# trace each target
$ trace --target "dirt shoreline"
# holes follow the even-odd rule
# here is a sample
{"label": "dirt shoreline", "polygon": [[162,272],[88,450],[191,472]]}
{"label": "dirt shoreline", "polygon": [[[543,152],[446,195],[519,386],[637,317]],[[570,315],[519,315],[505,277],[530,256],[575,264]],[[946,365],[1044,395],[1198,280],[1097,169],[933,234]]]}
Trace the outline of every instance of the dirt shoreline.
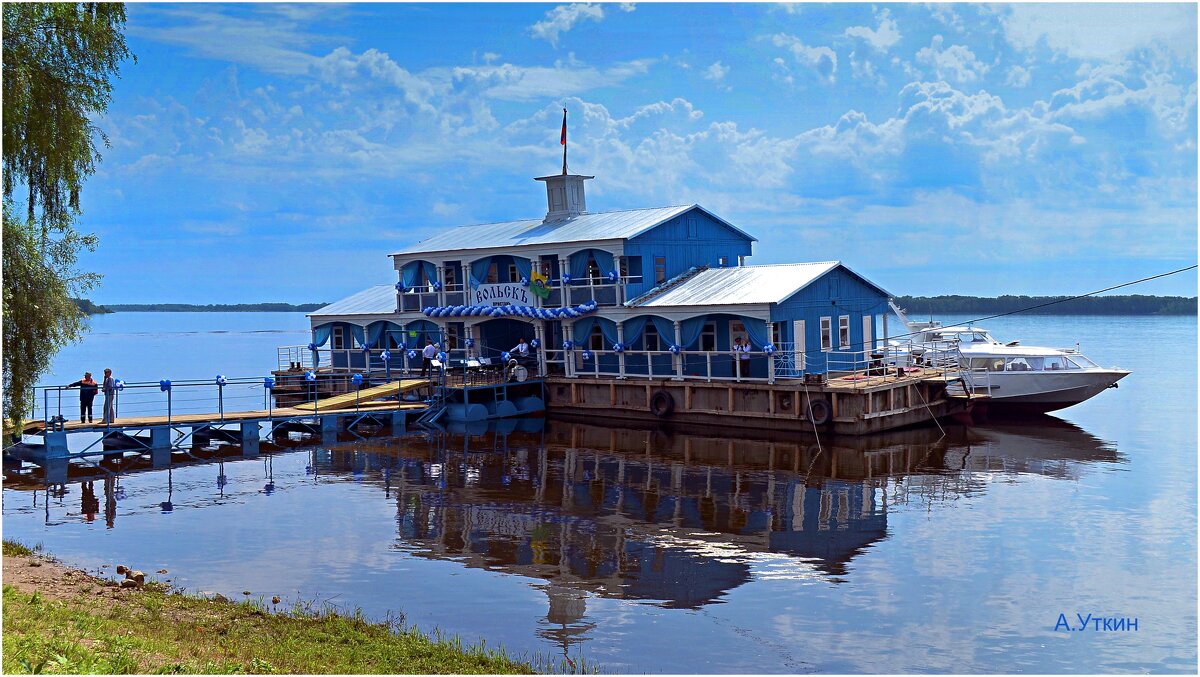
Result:
{"label": "dirt shoreline", "polygon": [[96,577],[82,570],[67,566],[52,557],[36,554],[30,555],[3,555],[2,581],[4,585],[9,585],[26,594],[38,593],[46,598],[58,601],[70,601],[79,597],[110,597],[120,604],[132,603],[132,597],[142,591],[136,588],[121,588],[115,581]]}

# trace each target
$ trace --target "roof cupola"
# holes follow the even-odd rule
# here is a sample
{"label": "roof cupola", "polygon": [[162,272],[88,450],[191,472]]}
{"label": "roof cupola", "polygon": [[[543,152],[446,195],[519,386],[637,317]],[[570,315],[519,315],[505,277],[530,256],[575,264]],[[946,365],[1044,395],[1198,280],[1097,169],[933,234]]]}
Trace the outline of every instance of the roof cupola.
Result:
{"label": "roof cupola", "polygon": [[536,177],[536,181],[542,181],[546,182],[548,210],[543,223],[566,220],[586,213],[586,206],[584,181],[595,178],[593,176],[575,175],[565,174]]}

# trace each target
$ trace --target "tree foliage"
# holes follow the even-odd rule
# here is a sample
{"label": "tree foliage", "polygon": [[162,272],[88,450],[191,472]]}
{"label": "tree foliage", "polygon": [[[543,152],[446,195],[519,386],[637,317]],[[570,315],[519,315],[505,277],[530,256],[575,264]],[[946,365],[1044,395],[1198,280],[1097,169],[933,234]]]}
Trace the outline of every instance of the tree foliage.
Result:
{"label": "tree foliage", "polygon": [[93,173],[100,156],[95,143],[108,141],[92,121],[106,112],[111,95],[111,81],[123,60],[130,57],[122,32],[125,20],[124,5],[117,3],[4,3],[3,8],[3,322],[3,411],[6,421],[17,424],[32,402],[33,388],[58,349],[81,336],[86,321],[70,298],[94,286],[99,276],[76,271],[79,252],[96,248],[96,237],[76,232],[73,225],[80,212],[80,193],[84,179]]}

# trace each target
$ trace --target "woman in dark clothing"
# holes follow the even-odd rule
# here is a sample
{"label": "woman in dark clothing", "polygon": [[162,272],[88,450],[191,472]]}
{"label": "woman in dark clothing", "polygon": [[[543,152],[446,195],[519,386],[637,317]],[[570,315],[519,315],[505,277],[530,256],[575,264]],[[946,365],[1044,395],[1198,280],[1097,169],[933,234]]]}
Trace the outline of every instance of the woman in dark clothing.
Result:
{"label": "woman in dark clothing", "polygon": [[85,372],[84,377],[80,380],[70,384],[66,387],[80,387],[80,410],[81,422],[92,422],[92,417],[93,401],[98,392],[98,384],[93,380],[90,372]]}

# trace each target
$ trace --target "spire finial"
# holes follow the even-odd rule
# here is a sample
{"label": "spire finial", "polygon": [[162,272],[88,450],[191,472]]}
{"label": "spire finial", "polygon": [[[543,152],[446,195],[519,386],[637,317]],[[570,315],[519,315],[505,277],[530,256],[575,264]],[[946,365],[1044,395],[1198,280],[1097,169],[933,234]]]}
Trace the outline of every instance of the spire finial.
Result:
{"label": "spire finial", "polygon": [[563,107],[563,119],[561,131],[560,143],[563,147],[563,162],[562,175],[567,175],[567,109]]}

